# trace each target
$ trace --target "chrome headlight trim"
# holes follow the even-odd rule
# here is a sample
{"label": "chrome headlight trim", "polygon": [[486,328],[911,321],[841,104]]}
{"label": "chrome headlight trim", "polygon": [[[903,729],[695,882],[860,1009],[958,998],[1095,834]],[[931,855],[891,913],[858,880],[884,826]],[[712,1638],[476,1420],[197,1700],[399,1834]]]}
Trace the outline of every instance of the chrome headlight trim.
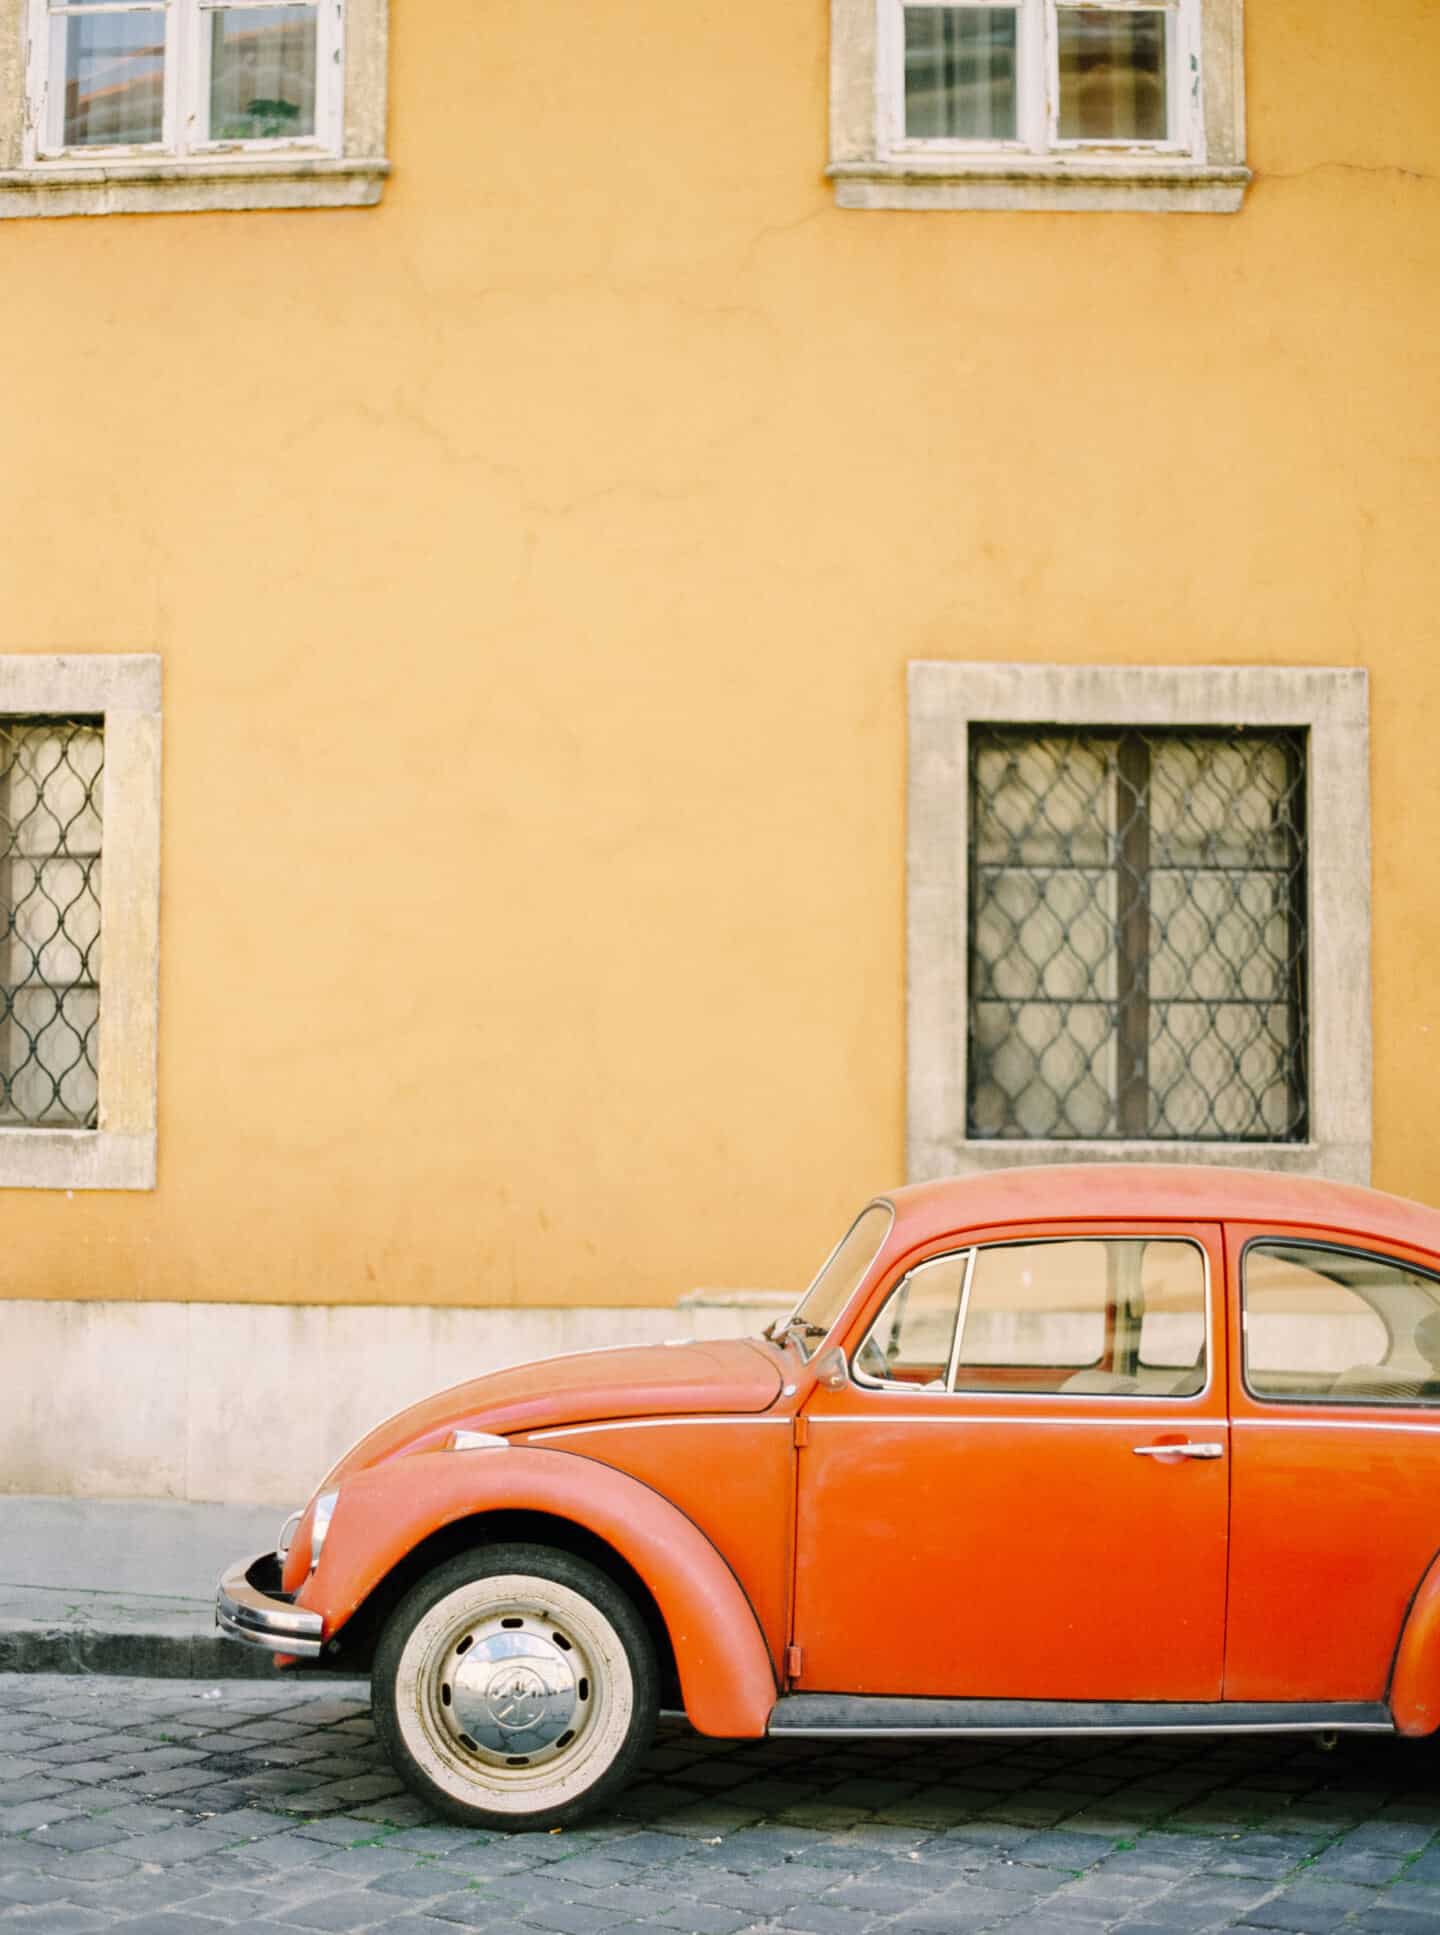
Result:
{"label": "chrome headlight trim", "polygon": [[296,1532],[304,1516],[304,1507],[290,1514],[283,1524],[277,1539],[275,1551],[278,1559],[283,1563],[288,1556]]}
{"label": "chrome headlight trim", "polygon": [[338,1490],[328,1490],[317,1495],[314,1505],[311,1533],[310,1569],[313,1573],[318,1564],[324,1547],[339,1495]]}

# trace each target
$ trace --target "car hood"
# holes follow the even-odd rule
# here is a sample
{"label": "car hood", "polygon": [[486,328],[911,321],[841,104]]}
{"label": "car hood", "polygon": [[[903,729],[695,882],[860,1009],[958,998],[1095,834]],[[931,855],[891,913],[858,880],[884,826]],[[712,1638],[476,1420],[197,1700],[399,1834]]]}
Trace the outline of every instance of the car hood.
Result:
{"label": "car hood", "polygon": [[396,1414],[367,1434],[331,1471],[322,1485],[332,1485],[349,1474],[410,1452],[441,1448],[451,1431],[463,1428],[505,1435],[595,1420],[637,1418],[665,1414],[758,1413],[768,1408],[780,1393],[782,1382],[778,1351],[754,1340],[608,1348],[546,1359],[485,1375],[445,1390]]}

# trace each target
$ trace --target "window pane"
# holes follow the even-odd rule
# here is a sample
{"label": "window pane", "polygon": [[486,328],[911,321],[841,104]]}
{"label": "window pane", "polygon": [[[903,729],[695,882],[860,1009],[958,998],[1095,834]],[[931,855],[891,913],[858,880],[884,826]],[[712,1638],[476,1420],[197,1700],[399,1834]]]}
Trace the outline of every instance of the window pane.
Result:
{"label": "window pane", "polygon": [[890,1298],[855,1356],[855,1370],[862,1376],[924,1386],[941,1386],[947,1372],[969,1253],[964,1251],[928,1261],[909,1272]]}
{"label": "window pane", "polygon": [[905,41],[905,129],[908,137],[989,140],[1013,139],[1016,131],[1016,9],[1007,7],[907,7],[904,11]]}
{"label": "window pane", "polygon": [[977,1256],[956,1376],[956,1390],[1007,1388],[1004,1380],[987,1378],[982,1367],[1002,1366],[1043,1371],[1046,1375],[1025,1381],[1026,1390],[1055,1392],[1080,1368],[1099,1366],[1104,1348],[1108,1295],[1107,1246],[1099,1242],[1079,1241],[983,1249]]}
{"label": "window pane", "polygon": [[31,1126],[89,1128],[96,1126],[100,945],[100,884],[103,795],[103,733],[98,721],[79,719],[28,720],[0,719],[0,1129]]}
{"label": "window pane", "polygon": [[165,14],[159,11],[57,15],[51,21],[52,72],[63,76],[63,116],[61,137],[65,146],[93,146],[158,142],[162,138],[165,43]]}
{"label": "window pane", "polygon": [[1244,1258],[1244,1343],[1246,1384],[1259,1395],[1280,1398],[1329,1398],[1336,1401],[1401,1402],[1440,1400],[1440,1282],[1380,1258],[1295,1244],[1252,1244]]}
{"label": "window pane", "polygon": [[1190,1242],[1141,1239],[1083,1239],[998,1246],[977,1251],[954,1386],[957,1391],[1006,1391],[1014,1394],[1191,1395],[1203,1386],[1205,1373],[1205,1274],[1202,1253]]}
{"label": "window pane", "polygon": [[868,1206],[855,1221],[798,1304],[791,1322],[798,1318],[823,1330],[829,1330],[877,1258],[894,1218],[889,1204],[880,1203]]}
{"label": "window pane", "polygon": [[1165,80],[1167,19],[1166,13],[1065,7],[1057,15],[1060,92],[1059,133],[1063,140],[1154,142],[1166,139],[1167,125]]}
{"label": "window pane", "polygon": [[1097,730],[1065,736],[1057,729],[974,725],[970,731],[969,1026],[968,1125],[977,1138],[1299,1140],[1305,1134],[1307,1095],[1305,1013],[1305,742],[1300,734]]}
{"label": "window pane", "polygon": [[271,7],[228,7],[216,9],[211,16],[210,140],[285,139],[311,136],[315,133],[316,35],[317,8],[309,5]]}

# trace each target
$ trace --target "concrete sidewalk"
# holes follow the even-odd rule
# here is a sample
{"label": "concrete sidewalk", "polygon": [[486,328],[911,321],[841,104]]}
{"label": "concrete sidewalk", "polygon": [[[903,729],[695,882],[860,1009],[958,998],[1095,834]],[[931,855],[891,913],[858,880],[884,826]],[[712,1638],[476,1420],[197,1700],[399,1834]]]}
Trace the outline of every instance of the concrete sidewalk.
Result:
{"label": "concrete sidewalk", "polygon": [[214,1626],[213,1599],[217,1577],[228,1564],[273,1546],[283,1515],[272,1506],[213,1505],[165,1500],[104,1500],[0,1495],[0,1672],[101,1673],[216,1679],[276,1677],[267,1653],[223,1639]]}

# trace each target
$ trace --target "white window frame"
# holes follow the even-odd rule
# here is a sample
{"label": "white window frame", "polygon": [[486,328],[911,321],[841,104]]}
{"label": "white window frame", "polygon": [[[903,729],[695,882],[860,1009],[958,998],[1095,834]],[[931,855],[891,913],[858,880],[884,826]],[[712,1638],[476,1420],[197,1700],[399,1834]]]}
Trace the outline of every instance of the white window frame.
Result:
{"label": "white window frame", "polygon": [[[388,0],[317,0],[316,128],[313,135],[246,140],[208,140],[209,16],[225,0],[100,0],[96,8],[52,0],[0,0],[0,217],[200,210],[354,206],[378,202],[389,167],[385,154]],[[59,114],[63,77],[49,73],[56,14],[96,10],[164,15],[166,50],[162,138],[158,142],[65,148]],[[280,7],[290,0],[228,0],[232,4]]]}
{"label": "white window frame", "polygon": [[150,1190],[156,1181],[161,740],[161,662],[157,655],[0,656],[0,716],[71,714],[102,715],[104,736],[101,884],[101,978],[98,1032],[98,1127],[94,1129],[0,1127],[0,1188]]}
{"label": "white window frame", "polygon": [[[1037,1163],[1125,1159],[1248,1166],[1368,1184],[1372,1142],[1368,680],[1364,670],[1346,668],[1062,666],[918,661],[909,667],[909,776],[907,910],[907,1171],[911,1181]],[[983,1139],[967,1135],[969,735],[971,724],[1141,728],[1246,727],[1307,731],[1309,1142]]]}
{"label": "white window frame", "polygon": [[[32,108],[26,132],[27,160],[94,161],[160,153],[176,158],[241,153],[273,155],[279,152],[339,155],[342,137],[344,0],[31,0],[27,89]],[[208,139],[205,134],[211,68],[209,16],[227,6],[240,5],[253,10],[277,11],[293,3],[316,6],[316,126],[313,135],[248,141]],[[166,44],[163,127],[159,143],[64,146],[61,92],[65,76],[52,73],[53,21],[69,15],[151,13],[164,22]]]}
{"label": "white window frame", "polygon": [[852,208],[1150,210],[1232,212],[1240,206],[1250,174],[1244,163],[1243,0],[1091,0],[1111,12],[1167,12],[1167,138],[1161,142],[1062,140],[1059,135],[1057,12],[1084,0],[1011,0],[1017,9],[1017,130],[1014,140],[985,141],[906,137],[904,122],[904,6],[985,5],[988,0],[831,0],[830,174],[839,206]]}

